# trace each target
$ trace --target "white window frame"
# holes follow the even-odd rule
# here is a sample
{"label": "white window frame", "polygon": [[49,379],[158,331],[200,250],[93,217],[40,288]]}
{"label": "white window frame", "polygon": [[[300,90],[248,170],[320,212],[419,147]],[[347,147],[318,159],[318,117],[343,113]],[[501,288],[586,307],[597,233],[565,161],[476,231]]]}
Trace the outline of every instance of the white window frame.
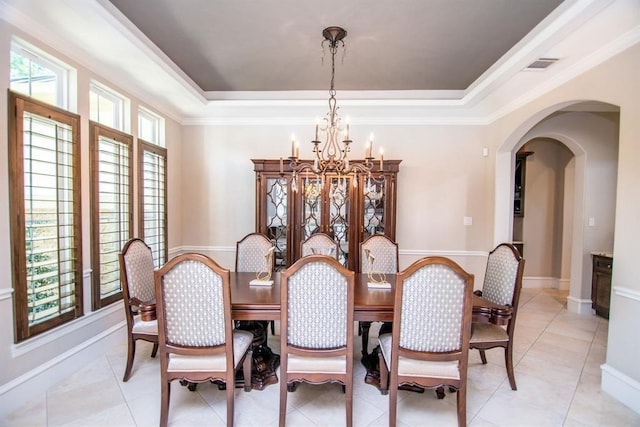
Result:
{"label": "white window frame", "polygon": [[[90,92],[100,98],[104,98],[111,102],[114,106],[113,120],[113,124],[108,123],[102,119],[100,111],[90,111],[90,119],[101,124],[126,133],[130,132],[130,119],[128,121],[130,108],[130,100],[116,91],[94,80],[90,81]],[[96,115],[94,118],[94,112]]]}
{"label": "white window frame", "polygon": [[[10,49],[12,53],[19,55],[28,59],[32,62],[52,71],[56,76],[56,97],[55,106],[68,110],[70,109],[69,91],[70,81],[75,73],[73,69],[56,58],[48,54],[32,45],[25,42],[17,38],[11,39],[11,45]],[[32,97],[31,89],[32,83],[29,79],[29,93],[23,93],[27,96]]]}
{"label": "white window frame", "polygon": [[[145,107],[139,106],[138,111],[138,138],[161,147],[165,147],[165,137],[164,133],[165,127],[165,123],[164,118],[152,112]],[[148,136],[142,135],[142,119],[152,123],[153,130],[153,134],[150,139]]]}

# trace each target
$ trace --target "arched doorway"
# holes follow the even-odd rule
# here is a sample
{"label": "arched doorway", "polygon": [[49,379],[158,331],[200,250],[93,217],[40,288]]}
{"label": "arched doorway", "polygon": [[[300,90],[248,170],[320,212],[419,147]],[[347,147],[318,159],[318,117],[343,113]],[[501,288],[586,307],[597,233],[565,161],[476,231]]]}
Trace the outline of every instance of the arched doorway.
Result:
{"label": "arched doorway", "polygon": [[[563,245],[570,245],[570,254],[564,259],[555,259],[556,263],[565,263],[565,268],[569,270],[569,295],[567,301],[567,310],[578,313],[591,313],[591,253],[612,250],[615,209],[615,193],[617,170],[617,155],[619,115],[617,107],[600,103],[567,103],[547,109],[532,117],[520,126],[498,149],[496,160],[496,185],[495,242],[512,240],[514,226],[513,209],[514,164],[516,152],[528,141],[545,140],[560,143],[573,153],[572,172],[573,194],[564,194],[564,206],[571,206],[571,224],[564,223],[563,228],[569,227],[570,240]],[[537,214],[528,207],[529,215]],[[525,285],[528,272],[525,267]]]}

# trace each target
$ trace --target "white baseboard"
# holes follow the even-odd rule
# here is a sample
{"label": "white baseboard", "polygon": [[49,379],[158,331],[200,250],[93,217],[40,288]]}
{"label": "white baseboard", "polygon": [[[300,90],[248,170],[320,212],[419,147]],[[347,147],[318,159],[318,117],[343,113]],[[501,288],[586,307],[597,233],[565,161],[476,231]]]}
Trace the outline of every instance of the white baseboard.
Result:
{"label": "white baseboard", "polygon": [[630,408],[637,413],[640,414],[640,383],[632,378],[624,374],[607,364],[601,365],[602,375],[601,388],[607,393]]}
{"label": "white baseboard", "polygon": [[594,312],[591,299],[581,299],[573,297],[569,295],[567,298],[567,310],[572,313],[581,314],[593,314]]}
{"label": "white baseboard", "polygon": [[122,343],[127,338],[121,334],[125,333],[126,323],[123,321],[62,354],[30,371],[0,386],[0,420],[34,399],[43,398],[47,390],[52,386],[58,383],[77,371],[79,367],[83,367],[101,357],[111,348]]}
{"label": "white baseboard", "polygon": [[570,279],[559,279],[558,282],[558,289],[568,291],[570,288]]}
{"label": "white baseboard", "polygon": [[559,289],[559,279],[551,277],[535,277],[529,276],[527,277],[523,277],[522,284],[522,288],[534,288],[555,289]]}

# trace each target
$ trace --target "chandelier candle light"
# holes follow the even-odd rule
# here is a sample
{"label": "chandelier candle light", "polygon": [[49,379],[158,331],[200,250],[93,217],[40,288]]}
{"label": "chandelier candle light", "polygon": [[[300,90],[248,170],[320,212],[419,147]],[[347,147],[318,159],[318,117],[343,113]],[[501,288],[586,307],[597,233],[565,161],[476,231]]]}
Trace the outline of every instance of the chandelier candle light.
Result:
{"label": "chandelier candle light", "polygon": [[[374,160],[372,156],[373,140],[373,133],[365,146],[365,156],[362,162],[350,163],[349,158],[351,140],[349,133],[349,121],[342,125],[341,119],[338,115],[338,108],[335,96],[336,92],[334,87],[335,73],[335,56],[340,45],[344,48],[344,39],[348,33],[341,27],[332,26],[323,30],[323,40],[320,46],[328,45],[331,56],[331,78],[329,94],[329,109],[322,125],[316,118],[314,141],[312,141],[315,158],[313,162],[301,161],[299,157],[299,145],[292,134],[290,164],[292,172],[292,190],[297,192],[296,175],[305,172],[321,176],[324,183],[324,176],[328,173],[334,173],[340,177],[353,176],[353,185],[357,187],[357,173],[365,174],[370,178],[370,173],[374,166]],[[383,157],[381,148],[379,163],[380,170],[383,171]],[[280,162],[280,173],[283,174],[284,165],[281,157]]]}

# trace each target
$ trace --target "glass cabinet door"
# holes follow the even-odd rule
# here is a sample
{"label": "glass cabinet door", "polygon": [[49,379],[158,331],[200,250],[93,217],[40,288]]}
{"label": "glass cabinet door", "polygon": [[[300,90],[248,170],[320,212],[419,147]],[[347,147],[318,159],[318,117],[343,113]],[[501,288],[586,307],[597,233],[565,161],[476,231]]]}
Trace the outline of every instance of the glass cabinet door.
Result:
{"label": "glass cabinet door", "polygon": [[385,224],[387,219],[385,210],[386,194],[387,192],[385,176],[374,177],[376,176],[371,176],[364,179],[364,188],[363,193],[364,197],[363,212],[363,240],[372,235],[377,234],[386,234]]}
{"label": "glass cabinet door", "polygon": [[303,242],[313,234],[323,231],[322,210],[323,203],[322,196],[322,191],[323,185],[322,180],[318,177],[313,176],[311,177],[305,177],[301,179],[302,196],[301,223],[301,234],[300,241]]}
{"label": "glass cabinet door", "polygon": [[284,269],[288,264],[287,253],[287,229],[288,220],[287,215],[287,180],[281,177],[279,178],[266,178],[265,204],[266,210],[266,233],[269,239],[275,241],[275,262],[276,270]]}
{"label": "glass cabinet door", "polygon": [[256,176],[256,231],[263,233],[275,242],[276,269],[281,270],[293,264],[301,255],[301,243],[315,233],[326,233],[338,243],[338,259],[342,265],[354,271],[360,271],[359,244],[370,235],[383,234],[394,240],[396,216],[396,184],[400,160],[385,160],[384,165],[376,163],[370,174],[358,174],[354,184],[354,175],[341,176],[331,171],[322,177],[308,171],[296,172],[289,165],[278,159],[253,159]]}
{"label": "glass cabinet door", "polygon": [[328,198],[329,202],[329,233],[338,244],[338,261],[345,266],[349,267],[350,219],[349,215],[350,211],[350,192],[352,185],[352,181],[350,177],[332,177],[330,182]]}

